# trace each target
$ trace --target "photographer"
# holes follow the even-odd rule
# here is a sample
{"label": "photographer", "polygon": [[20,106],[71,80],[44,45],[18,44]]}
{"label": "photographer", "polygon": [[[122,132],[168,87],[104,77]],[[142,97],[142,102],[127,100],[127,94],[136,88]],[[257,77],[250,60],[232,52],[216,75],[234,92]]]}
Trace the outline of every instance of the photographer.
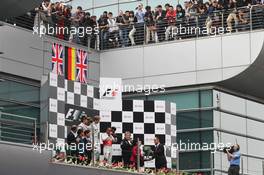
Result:
{"label": "photographer", "polygon": [[228,171],[228,175],[239,175],[240,165],[240,159],[241,155],[239,151],[240,147],[238,144],[233,145],[230,150],[226,149],[226,152],[229,163],[230,161],[230,166]]}

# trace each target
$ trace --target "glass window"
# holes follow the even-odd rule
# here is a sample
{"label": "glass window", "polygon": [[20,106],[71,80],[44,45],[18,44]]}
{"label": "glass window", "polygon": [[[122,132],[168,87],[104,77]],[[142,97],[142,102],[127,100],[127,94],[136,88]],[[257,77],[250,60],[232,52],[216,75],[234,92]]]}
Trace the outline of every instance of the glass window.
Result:
{"label": "glass window", "polygon": [[177,105],[177,110],[182,109],[199,108],[199,95],[198,91],[192,91],[194,92],[189,92],[174,94],[170,94],[158,95],[148,96],[147,99],[150,100],[163,100],[176,103]]}
{"label": "glass window", "polygon": [[[38,87],[22,83],[20,83],[8,80],[2,79],[2,81],[0,81],[0,108],[1,112],[9,114],[6,119],[8,119],[16,121],[24,121],[28,122],[28,118],[24,120],[19,117],[12,117],[12,114],[24,117],[34,118],[38,120],[39,120],[40,116],[40,107],[39,109],[40,103],[40,92],[40,88]],[[6,116],[2,115],[1,117],[3,118]],[[32,121],[34,120],[29,120]]]}
{"label": "glass window", "polygon": [[199,128],[200,124],[199,117],[199,112],[181,112],[183,113],[179,112],[181,113],[177,113],[177,127],[178,131],[180,129],[184,129]]}
{"label": "glass window", "polygon": [[[173,102],[177,104],[177,110],[184,109],[189,109],[205,107],[212,107],[212,90],[207,90],[203,91],[197,91],[185,92],[181,93],[169,94],[155,95],[145,96],[147,100],[164,100],[169,102]],[[130,98],[133,99],[133,97]]]}
{"label": "glass window", "polygon": [[32,86],[25,84],[15,82],[7,80],[4,80],[0,81],[0,98],[4,100],[9,100],[27,103],[29,104],[38,105],[39,107],[39,87]]}
{"label": "glass window", "polygon": [[212,102],[213,104],[212,90],[208,90],[204,91],[201,91],[201,107],[211,107],[213,106]]}
{"label": "glass window", "polygon": [[[40,113],[40,109],[36,107],[33,107],[25,105],[3,101],[0,101],[0,140],[19,143],[31,144],[35,129],[35,122],[32,118],[39,120]],[[37,129],[38,131],[38,127],[37,125]]]}
{"label": "glass window", "polygon": [[[196,143],[200,143],[200,134],[197,130],[197,132],[190,132],[178,133],[177,136],[177,142],[179,145],[179,147],[182,143],[183,145],[182,144],[181,149],[188,149],[188,143],[191,144],[191,143],[195,144]],[[190,144],[189,146],[191,146]]]}
{"label": "glass window", "polygon": [[179,159],[180,165],[180,170],[195,169],[211,168],[210,167],[210,151],[202,151],[198,152],[190,152],[180,153],[179,155],[180,161]]}
{"label": "glass window", "polygon": [[213,110],[208,110],[210,111],[201,111],[201,126],[199,127],[204,128],[209,127],[213,127]]}
{"label": "glass window", "polygon": [[[0,108],[1,112],[23,116],[33,118],[39,119],[40,115],[40,109],[38,107],[34,107],[20,104],[11,102],[8,102],[0,100]],[[11,115],[10,117],[9,115],[10,119],[12,119]]]}
{"label": "glass window", "polygon": [[190,132],[178,133],[177,136],[177,142],[178,144],[182,143],[184,147],[187,146],[186,149],[188,148],[188,145],[184,145],[189,143],[189,147],[191,150],[191,148],[193,149],[199,147],[199,145],[197,145],[197,147],[195,147],[195,145],[194,144],[192,148],[191,146],[190,143],[196,144],[200,143],[200,147],[204,146],[201,144],[205,143],[209,144],[213,143],[213,131],[192,131],[194,132]]}
{"label": "glass window", "polygon": [[213,127],[213,111],[211,110],[209,111],[204,111],[186,112],[181,112],[177,113],[177,128],[180,129],[187,129],[198,128]]}
{"label": "glass window", "polygon": [[189,153],[185,152],[187,153],[181,153],[179,154],[180,170],[195,169],[199,169],[200,167],[200,152],[195,152]]}

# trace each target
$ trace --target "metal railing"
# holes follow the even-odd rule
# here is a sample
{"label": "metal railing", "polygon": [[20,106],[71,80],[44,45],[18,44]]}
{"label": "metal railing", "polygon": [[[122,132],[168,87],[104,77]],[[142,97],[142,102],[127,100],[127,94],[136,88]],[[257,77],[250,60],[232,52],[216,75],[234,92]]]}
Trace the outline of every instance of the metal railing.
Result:
{"label": "metal railing", "polygon": [[17,115],[3,112],[0,111],[0,140],[4,141],[28,144],[36,143],[38,139],[38,132],[39,128],[38,126],[37,119],[24,116]]}
{"label": "metal railing", "polygon": [[[81,22],[74,21],[74,18],[61,16],[56,13],[49,14],[42,11],[32,12],[20,17],[6,21],[12,24],[29,29],[33,29],[40,34],[44,34],[48,35],[71,42],[83,45],[98,50],[105,50],[114,48],[127,47],[138,45],[142,45],[179,40],[219,35],[229,33],[248,31],[264,28],[264,5],[255,5],[253,6],[219,11],[215,11],[210,14],[191,14],[184,17],[169,20],[165,18],[161,20],[157,20],[150,26],[148,22],[140,23],[115,24],[102,29],[100,29],[98,24],[95,19],[93,27],[92,25],[86,23],[87,19]],[[54,29],[58,31],[55,32],[51,32],[49,27]],[[87,27],[89,31],[86,31]]]}

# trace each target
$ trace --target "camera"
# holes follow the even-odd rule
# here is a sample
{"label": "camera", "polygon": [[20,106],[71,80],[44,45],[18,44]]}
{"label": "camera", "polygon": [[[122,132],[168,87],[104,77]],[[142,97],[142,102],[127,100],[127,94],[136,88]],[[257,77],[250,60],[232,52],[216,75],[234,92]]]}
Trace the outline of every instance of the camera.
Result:
{"label": "camera", "polygon": [[[223,150],[224,153],[227,153],[227,149],[231,155],[234,151],[234,145],[230,147],[225,147]],[[237,151],[239,151],[239,147],[238,146]]]}

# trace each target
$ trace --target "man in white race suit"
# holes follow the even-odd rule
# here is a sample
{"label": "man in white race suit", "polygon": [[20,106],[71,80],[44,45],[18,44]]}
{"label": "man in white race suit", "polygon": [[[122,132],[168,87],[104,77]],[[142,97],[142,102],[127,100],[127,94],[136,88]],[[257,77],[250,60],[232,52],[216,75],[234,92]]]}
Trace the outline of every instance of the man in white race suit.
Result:
{"label": "man in white race suit", "polygon": [[100,116],[95,116],[93,122],[91,126],[92,134],[92,136],[94,147],[93,157],[96,164],[97,163],[99,162],[101,149],[100,144]]}

